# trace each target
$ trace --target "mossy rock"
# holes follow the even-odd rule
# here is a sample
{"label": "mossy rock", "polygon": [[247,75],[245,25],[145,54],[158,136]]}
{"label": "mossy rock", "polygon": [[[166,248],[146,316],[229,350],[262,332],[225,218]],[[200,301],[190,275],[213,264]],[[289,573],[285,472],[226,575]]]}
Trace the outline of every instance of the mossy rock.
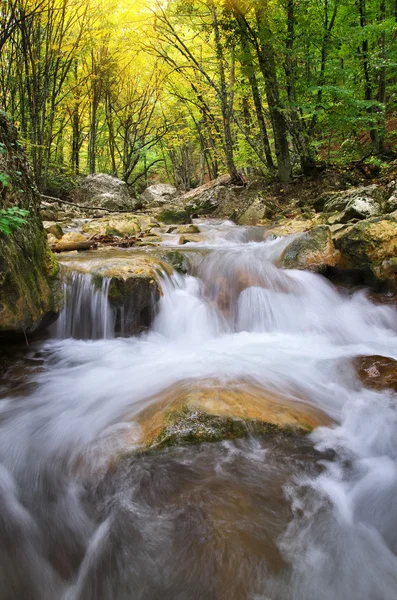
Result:
{"label": "mossy rock", "polygon": [[270,433],[299,434],[311,432],[314,426],[329,424],[330,420],[326,415],[306,402],[284,397],[278,394],[262,388],[257,384],[246,381],[232,381],[228,384],[214,380],[180,382],[153,398],[151,404],[136,418],[139,429],[137,442],[142,449],[157,449],[176,445],[195,444],[203,442],[216,442],[228,439],[234,439],[250,435],[266,435]]}
{"label": "mossy rock", "polygon": [[34,184],[32,174],[26,156],[18,142],[16,129],[8,120],[4,114],[0,112],[0,142],[4,151],[0,154],[0,171],[7,175],[8,182],[0,196],[0,208],[19,207],[29,211],[28,221],[9,235],[0,232],[0,336],[26,335],[51,322],[61,310],[63,299],[61,283],[59,279],[57,262],[50,250],[39,212],[40,206],[40,197]]}
{"label": "mossy rock", "polygon": [[281,266],[288,269],[297,269],[308,270],[318,272],[323,272],[329,267],[336,267],[340,260],[340,253],[335,248],[331,235],[331,231],[328,226],[323,225],[312,228],[312,230],[303,234],[292,242],[284,251],[281,261]]}
{"label": "mossy rock", "polygon": [[184,209],[180,209],[176,208],[175,209],[167,208],[158,213],[158,219],[165,224],[191,224],[191,216],[190,212]]}
{"label": "mossy rock", "polygon": [[376,280],[385,281],[395,273],[397,254],[397,211],[386,216],[373,218],[362,221],[339,231],[334,236],[335,247],[342,253],[341,265],[343,269],[360,271],[365,275]]}

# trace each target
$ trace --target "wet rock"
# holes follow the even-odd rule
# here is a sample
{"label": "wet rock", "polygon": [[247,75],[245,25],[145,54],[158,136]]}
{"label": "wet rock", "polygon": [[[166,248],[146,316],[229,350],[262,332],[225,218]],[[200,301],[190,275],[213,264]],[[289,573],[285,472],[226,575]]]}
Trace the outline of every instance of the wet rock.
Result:
{"label": "wet rock", "polygon": [[170,203],[178,194],[177,190],[174,186],[167,184],[161,184],[155,184],[150,186],[144,191],[143,196],[148,203],[150,207],[160,207],[165,204]]}
{"label": "wet rock", "polygon": [[289,246],[285,249],[281,259],[281,266],[288,269],[299,269],[308,270],[316,272],[323,272],[329,267],[335,267],[339,264],[340,258],[340,252],[336,249],[332,240],[330,228],[323,225],[315,227],[310,231],[293,240]]}
{"label": "wet rock", "polygon": [[266,229],[264,235],[265,239],[272,237],[281,237],[297,233],[301,233],[309,231],[311,227],[315,226],[317,223],[314,221],[303,220],[297,219],[287,219],[274,226]]}
{"label": "wet rock", "polygon": [[9,234],[0,232],[0,336],[11,336],[26,335],[51,322],[59,312],[62,306],[61,284],[58,275],[58,264],[48,245],[39,212],[40,206],[40,198],[36,190],[27,158],[17,137],[16,129],[8,120],[4,114],[0,112],[0,141],[2,149],[0,156],[0,171],[8,185],[3,184],[0,196],[0,208],[19,207],[29,211],[26,222]]}
{"label": "wet rock", "polygon": [[82,228],[83,232],[91,235],[103,235],[112,236],[129,237],[140,234],[141,228],[140,221],[137,216],[130,213],[125,213],[121,214],[111,214],[108,216],[92,220],[84,224]]}
{"label": "wet rock", "polygon": [[186,225],[181,225],[179,226],[173,225],[167,228],[166,233],[185,234],[196,234],[200,233],[200,230],[198,226],[193,224],[190,224]]}
{"label": "wet rock", "polygon": [[334,219],[338,220],[334,222],[346,223],[353,219],[365,219],[381,215],[385,204],[385,192],[383,188],[375,184],[365,187],[356,188],[343,192],[338,192],[329,194],[324,204],[324,213],[336,213]]}
{"label": "wet rock", "polygon": [[167,206],[159,212],[156,215],[159,220],[160,221],[165,224],[191,224],[191,215],[189,211],[185,209],[178,206]]}
{"label": "wet rock", "polygon": [[387,280],[394,272],[397,255],[397,212],[385,216],[368,219],[336,232],[333,237],[336,248],[341,251],[341,268],[360,271],[365,275],[380,280]]}
{"label": "wet rock", "polygon": [[60,224],[55,222],[51,222],[45,221],[43,223],[44,230],[45,230],[47,234],[53,234],[58,240],[62,237],[64,233]]}
{"label": "wet rock", "polygon": [[182,235],[180,236],[178,241],[178,245],[183,245],[189,243],[196,243],[204,241],[204,237],[202,235],[198,234],[189,234],[191,235],[185,234],[187,235]]}
{"label": "wet rock", "polygon": [[73,194],[72,201],[82,206],[91,207],[97,207],[110,210],[134,210],[138,207],[139,203],[130,193],[128,186],[125,182],[104,173],[97,173],[84,178]]}
{"label": "wet rock", "polygon": [[76,250],[87,250],[94,244],[88,238],[80,233],[76,232],[70,232],[63,235],[61,239],[57,239],[55,243],[51,242],[51,249],[56,252],[64,252]]}
{"label": "wet rock", "polygon": [[376,390],[392,389],[397,393],[397,361],[388,357],[373,355],[375,356],[357,357],[353,362],[354,366],[362,383],[366,386]]}
{"label": "wet rock", "polygon": [[204,442],[212,442],[243,437],[250,434],[265,435],[272,433],[307,433],[317,426],[331,423],[329,417],[316,408],[306,403],[286,398],[262,388],[256,384],[245,381],[233,381],[226,384],[216,380],[207,380],[199,382],[185,381],[167,390],[154,399],[150,407],[142,412],[137,419],[140,426],[139,438],[135,441],[145,447],[156,448]]}

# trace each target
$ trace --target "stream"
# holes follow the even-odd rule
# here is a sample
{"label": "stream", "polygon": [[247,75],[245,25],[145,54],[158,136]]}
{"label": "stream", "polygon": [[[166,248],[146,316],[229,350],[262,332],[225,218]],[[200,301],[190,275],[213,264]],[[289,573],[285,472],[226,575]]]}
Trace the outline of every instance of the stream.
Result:
{"label": "stream", "polygon": [[[288,240],[281,238],[265,241],[259,228],[243,228],[227,223],[202,223],[203,241],[179,247],[191,265],[187,274],[161,274],[162,294],[151,329],[137,336],[116,335],[106,279],[98,291],[87,275],[71,274],[67,307],[47,336],[26,347],[2,352],[0,383],[0,600],[397,600],[397,428],[396,393],[364,388],[351,364],[354,357],[376,355],[397,359],[397,312],[393,306],[373,303],[365,290],[340,290],[318,274],[278,269],[277,262]],[[272,393],[303,400],[326,415],[330,422],[306,436],[270,435],[136,453],[138,434],[137,416],[165,391],[184,382],[207,382],[216,379],[226,387],[235,380],[251,382]],[[89,262],[102,255],[98,251],[62,258],[66,266],[75,260]],[[110,250],[106,257],[131,257],[135,250]],[[172,234],[161,247],[161,252],[175,249]]]}

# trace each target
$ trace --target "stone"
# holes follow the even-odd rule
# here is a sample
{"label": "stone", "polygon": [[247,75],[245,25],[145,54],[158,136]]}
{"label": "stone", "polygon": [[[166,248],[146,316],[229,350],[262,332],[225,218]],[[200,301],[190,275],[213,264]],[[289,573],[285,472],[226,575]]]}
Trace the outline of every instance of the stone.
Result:
{"label": "stone", "polygon": [[141,230],[140,220],[136,215],[129,213],[124,213],[122,214],[111,214],[108,216],[91,220],[83,225],[82,230],[85,233],[89,234],[90,236],[101,235],[125,237],[137,236]]}
{"label": "stone", "polygon": [[289,269],[294,269],[309,270],[315,272],[323,272],[329,267],[335,267],[339,264],[340,258],[340,253],[335,247],[331,235],[331,231],[329,227],[324,225],[320,225],[305,233],[293,241],[284,251],[281,260],[281,267]]}
{"label": "stone", "polygon": [[80,233],[76,232],[70,232],[63,235],[61,239],[57,239],[56,242],[51,244],[51,248],[56,252],[65,252],[73,250],[78,250],[80,249],[85,250],[90,248],[93,244],[93,242],[90,242],[87,237]]}
{"label": "stone", "polygon": [[0,209],[16,206],[28,210],[27,222],[16,229],[10,234],[0,233],[0,337],[9,337],[26,336],[51,323],[61,310],[63,299],[62,288],[58,273],[58,264],[48,245],[39,212],[40,206],[40,197],[37,192],[27,158],[18,139],[16,129],[2,112],[0,112],[0,143],[3,150],[0,154],[0,173],[6,176],[8,184],[4,186],[0,195]]}
{"label": "stone", "polygon": [[301,233],[309,231],[311,227],[317,223],[314,221],[303,220],[295,219],[286,219],[280,222],[276,225],[266,229],[264,235],[265,240],[270,237],[282,237],[298,233]]}
{"label": "stone", "polygon": [[176,197],[178,193],[177,189],[172,185],[160,183],[161,184],[155,184],[150,186],[144,191],[143,196],[148,203],[150,207],[158,207],[168,203]]}
{"label": "stone", "polygon": [[183,208],[176,206],[167,206],[158,213],[157,217],[162,223],[167,224],[191,224],[191,215],[189,211]]}
{"label": "stone", "polygon": [[60,224],[55,222],[44,221],[43,224],[44,230],[45,230],[47,234],[53,234],[58,240],[62,237],[64,233]]}
{"label": "stone", "polygon": [[111,210],[137,210],[139,203],[137,199],[132,196],[126,183],[115,177],[102,173],[96,173],[96,174],[86,176],[72,194],[72,201],[81,206],[88,207],[96,207]]}
{"label": "stone", "polygon": [[358,357],[353,360],[353,365],[362,383],[366,386],[376,390],[392,389],[397,393],[397,361],[388,357],[373,355],[375,356],[370,356]]}
{"label": "stone", "polygon": [[330,424],[331,420],[325,413],[305,402],[290,399],[265,389],[254,383],[242,380],[225,383],[214,379],[201,381],[183,381],[162,392],[156,397],[151,399],[150,406],[137,416],[139,427],[138,438],[133,441],[147,448],[161,448],[169,446],[218,441],[243,437],[250,434],[263,435],[278,433],[308,433],[316,426]]}
{"label": "stone", "polygon": [[372,217],[378,216],[382,214],[385,201],[385,191],[379,186],[375,184],[365,187],[356,188],[343,192],[337,192],[329,194],[327,199],[324,204],[324,213],[339,213],[338,222],[345,223],[355,218],[360,219],[366,219]]}
{"label": "stone", "polygon": [[388,215],[364,220],[336,233],[333,238],[336,247],[341,253],[341,268],[360,271],[379,280],[386,280],[390,274],[390,265],[397,256],[397,211]]}

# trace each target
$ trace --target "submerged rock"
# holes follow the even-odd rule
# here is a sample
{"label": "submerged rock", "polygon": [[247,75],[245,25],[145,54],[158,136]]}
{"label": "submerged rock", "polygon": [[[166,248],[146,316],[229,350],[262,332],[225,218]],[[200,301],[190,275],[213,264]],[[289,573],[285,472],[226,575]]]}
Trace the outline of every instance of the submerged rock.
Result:
{"label": "submerged rock", "polygon": [[375,356],[357,357],[353,362],[354,366],[362,383],[366,386],[377,390],[392,389],[397,393],[397,361],[388,357],[373,355]]}
{"label": "submerged rock", "polygon": [[285,250],[281,259],[281,266],[288,269],[300,269],[318,272],[324,271],[329,267],[336,267],[340,260],[340,252],[336,250],[332,240],[330,228],[323,225],[315,227],[310,231],[305,233],[293,241]]}
{"label": "submerged rock", "polygon": [[40,197],[36,190],[26,156],[17,138],[16,129],[1,112],[0,115],[0,142],[2,150],[0,154],[0,171],[5,183],[1,184],[0,209],[19,207],[29,211],[26,222],[10,233],[0,232],[0,335],[18,335],[30,333],[52,321],[60,311],[62,303],[61,287],[58,275],[58,264],[47,243],[47,238],[39,215]]}
{"label": "submerged rock", "polygon": [[282,433],[307,433],[317,426],[331,423],[329,417],[308,403],[284,397],[280,394],[263,389],[259,385],[245,381],[235,381],[226,383],[215,380],[207,380],[198,382],[186,381],[178,384],[167,390],[152,400],[151,406],[143,411],[137,418],[140,429],[138,443],[147,448],[161,448],[170,446],[206,442],[212,442],[243,437],[250,434],[261,435],[278,432]]}

